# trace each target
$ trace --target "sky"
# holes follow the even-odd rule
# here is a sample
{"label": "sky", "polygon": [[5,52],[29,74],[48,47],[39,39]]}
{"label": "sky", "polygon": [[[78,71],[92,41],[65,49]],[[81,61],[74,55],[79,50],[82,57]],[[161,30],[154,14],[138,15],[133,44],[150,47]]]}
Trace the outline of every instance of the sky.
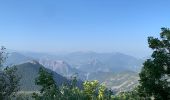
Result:
{"label": "sky", "polygon": [[162,27],[170,27],[170,6],[169,8],[170,0],[0,0],[0,45],[2,45],[9,49],[21,51],[48,52],[54,53],[61,52],[89,51],[102,52],[119,52],[127,54],[138,57],[143,57],[147,56],[151,53],[151,49],[148,48],[147,37],[150,36],[159,37],[160,29]]}

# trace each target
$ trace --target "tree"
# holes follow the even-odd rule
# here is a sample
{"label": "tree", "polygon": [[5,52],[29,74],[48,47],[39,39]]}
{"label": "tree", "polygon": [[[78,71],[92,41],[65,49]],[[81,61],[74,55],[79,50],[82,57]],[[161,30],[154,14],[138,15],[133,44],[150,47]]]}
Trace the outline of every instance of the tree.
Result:
{"label": "tree", "polygon": [[95,80],[91,81],[85,81],[83,84],[83,95],[84,95],[86,99],[84,100],[110,100],[113,93],[112,92],[112,91],[107,89],[104,84],[100,84],[99,81]]}
{"label": "tree", "polygon": [[88,100],[96,100],[98,95],[97,93],[99,93],[97,91],[99,90],[97,90],[99,86],[99,82],[96,80],[93,81],[85,81],[83,84],[83,90],[84,88],[83,92],[86,96]]}
{"label": "tree", "polygon": [[36,93],[33,94],[33,98],[35,98],[37,100],[60,100],[58,99],[60,96],[60,92],[58,87],[53,79],[53,78],[52,74],[47,72],[45,69],[41,68],[40,67],[39,74],[39,75],[35,82],[37,85],[41,85],[42,87],[42,89],[40,91],[41,95],[39,95]]}
{"label": "tree", "polygon": [[46,68],[40,68],[39,72],[39,76],[37,78],[35,82],[36,84],[42,86],[42,89],[40,91],[40,95],[39,93],[35,93],[33,94],[33,98],[35,98],[37,100],[83,100],[83,96],[81,91],[76,85],[77,80],[74,76],[72,79],[70,84],[63,84],[62,86],[58,87],[53,78],[52,74],[51,74],[44,69]]}
{"label": "tree", "polygon": [[73,76],[75,75],[71,76],[71,80],[70,83],[66,84],[64,84],[60,87],[60,91],[62,94],[62,98],[61,96],[62,99],[60,100],[85,100],[85,98],[83,97],[85,97],[82,92],[80,88],[78,87],[77,86],[77,76]]}
{"label": "tree", "polygon": [[100,85],[98,81],[97,80],[91,81],[85,81],[83,84],[83,89],[82,89],[76,85],[77,83],[77,79],[76,77],[72,77],[71,82],[67,84],[63,84],[62,86],[57,86],[53,78],[52,74],[48,73],[45,69],[46,68],[40,68],[39,73],[39,75],[36,80],[36,84],[42,86],[42,90],[41,88],[40,93],[33,93],[33,98],[35,98],[37,100],[111,100],[111,98],[112,92],[106,89],[107,88],[103,85]]}
{"label": "tree", "polygon": [[19,89],[18,86],[19,86],[19,82],[20,78],[19,77],[16,73],[17,69],[16,67],[6,67],[4,70],[3,62],[4,62],[6,58],[5,54],[6,55],[5,49],[6,48],[2,47],[0,53],[0,69],[1,67],[0,74],[0,100],[6,100],[10,99],[10,97],[14,95]]}
{"label": "tree", "polygon": [[7,53],[5,52],[6,48],[2,46],[0,49],[0,71],[4,70],[3,69],[3,64],[5,61],[7,57]]}
{"label": "tree", "polygon": [[149,37],[148,40],[149,47],[153,50],[153,52],[150,59],[147,59],[143,65],[144,65],[139,75],[140,77],[140,81],[139,79],[140,84],[139,88],[140,92],[140,96],[144,97],[148,97],[148,96],[153,98],[156,100],[169,100],[170,98],[170,30],[167,28],[161,28],[160,38],[157,38]]}

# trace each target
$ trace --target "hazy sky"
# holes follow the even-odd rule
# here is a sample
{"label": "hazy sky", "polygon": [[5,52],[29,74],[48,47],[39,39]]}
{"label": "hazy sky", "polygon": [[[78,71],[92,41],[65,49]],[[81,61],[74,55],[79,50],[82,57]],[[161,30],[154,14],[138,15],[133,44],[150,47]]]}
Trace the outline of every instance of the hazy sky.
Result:
{"label": "hazy sky", "polygon": [[59,52],[86,51],[109,52],[120,52],[140,57],[147,56],[150,51],[147,44],[147,36],[154,36],[159,37],[160,27],[170,27],[170,6],[169,8],[170,0],[0,0],[0,45],[3,45],[10,49],[27,51],[46,52]]}

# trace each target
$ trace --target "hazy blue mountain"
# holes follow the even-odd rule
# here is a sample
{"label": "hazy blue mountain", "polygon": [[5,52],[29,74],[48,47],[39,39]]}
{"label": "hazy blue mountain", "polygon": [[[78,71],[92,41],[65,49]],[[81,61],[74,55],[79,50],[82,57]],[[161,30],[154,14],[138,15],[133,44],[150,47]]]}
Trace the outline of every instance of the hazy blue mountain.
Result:
{"label": "hazy blue mountain", "polygon": [[9,54],[8,52],[7,58],[5,64],[6,65],[14,65],[19,64],[30,61],[33,59],[29,57],[28,57],[16,52],[10,52]]}
{"label": "hazy blue mountain", "polygon": [[[77,68],[72,68],[67,62],[59,60],[55,60],[51,58],[57,57],[55,56],[51,57],[53,56],[51,54],[49,58],[49,54],[39,53],[29,53],[25,55],[26,54],[22,53],[12,52],[8,54],[8,57],[6,61],[5,65],[15,65],[22,64],[22,63],[34,60],[36,60],[47,68],[50,69],[55,72],[61,75],[69,78],[73,75],[78,74],[78,77],[82,79],[85,79],[86,78],[84,73],[83,72],[76,69]],[[31,54],[30,56],[28,55]]]}
{"label": "hazy blue mountain", "polygon": [[[38,77],[39,68],[42,67],[43,67],[43,66],[39,64],[39,63],[35,61],[31,61],[31,62],[24,63],[16,66],[18,70],[17,71],[18,75],[22,77],[21,78],[20,84],[21,90],[26,91],[35,91],[39,89],[40,87],[36,85],[35,84],[35,78]],[[53,77],[57,84],[60,85],[64,83],[69,83],[69,80],[66,78],[56,73],[55,72],[48,69],[45,69],[49,72],[53,74]]]}
{"label": "hazy blue mountain", "polygon": [[104,71],[114,72],[129,71],[139,71],[142,65],[143,61],[144,60],[138,59],[136,58],[131,56],[120,53],[104,53],[86,52],[76,52],[74,53],[73,53],[66,55],[62,57],[58,57],[57,59],[61,59],[65,61],[71,65],[71,66],[83,71],[89,72]]}
{"label": "hazy blue mountain", "polygon": [[7,64],[18,64],[22,63],[31,59],[34,59],[38,61],[46,67],[61,74],[66,76],[70,76],[73,73],[79,73],[79,74],[83,72],[90,73],[99,71],[108,72],[116,72],[131,71],[135,71],[135,72],[139,71],[142,65],[143,61],[143,60],[127,55],[120,53],[105,53],[87,52],[76,52],[68,54],[62,55],[53,55],[42,53],[22,53],[22,54],[14,52],[10,54],[7,60]]}
{"label": "hazy blue mountain", "polygon": [[[25,56],[33,58],[37,60],[44,58],[42,59],[56,59],[56,54],[45,53],[33,52],[18,52],[21,54]],[[59,56],[58,54],[57,56]]]}

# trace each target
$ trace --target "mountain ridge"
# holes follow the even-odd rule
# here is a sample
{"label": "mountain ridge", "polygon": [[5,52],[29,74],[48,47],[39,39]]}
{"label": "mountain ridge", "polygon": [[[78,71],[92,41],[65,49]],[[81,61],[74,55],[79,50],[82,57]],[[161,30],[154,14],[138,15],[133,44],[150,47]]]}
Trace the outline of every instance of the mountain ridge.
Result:
{"label": "mountain ridge", "polygon": [[21,75],[20,86],[22,91],[36,91],[40,89],[40,87],[35,84],[35,80],[38,76],[39,69],[42,68],[49,72],[50,73],[54,74],[53,75],[54,80],[56,81],[57,85],[62,85],[64,83],[69,83],[69,80],[66,78],[56,73],[55,72],[48,69],[47,69],[41,65],[36,61],[30,61],[32,62],[27,62],[22,64],[16,65],[15,65],[17,69],[17,73],[20,77]]}

